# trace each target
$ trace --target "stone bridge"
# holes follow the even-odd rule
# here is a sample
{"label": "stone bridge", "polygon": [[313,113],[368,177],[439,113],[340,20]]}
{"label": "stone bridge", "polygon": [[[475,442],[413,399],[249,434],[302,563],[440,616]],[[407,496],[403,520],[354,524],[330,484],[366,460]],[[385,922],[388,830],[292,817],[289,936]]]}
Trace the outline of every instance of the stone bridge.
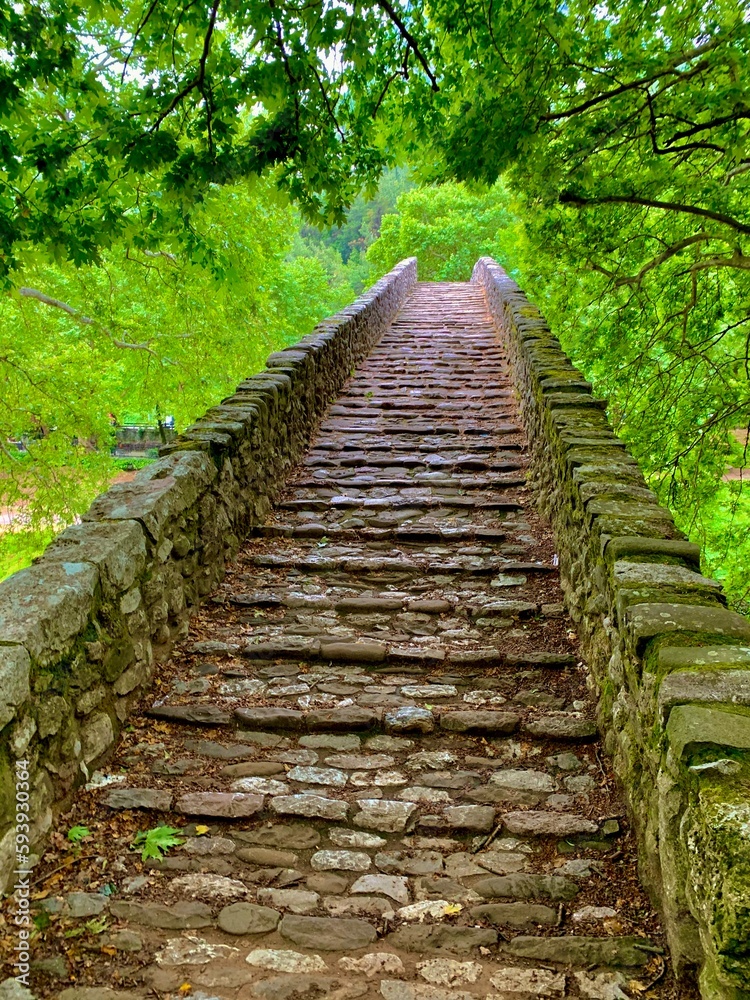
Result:
{"label": "stone bridge", "polygon": [[605,407],[566,356],[539,312],[493,260],[481,259],[469,284],[418,283],[415,260],[404,261],[359,300],[269,363],[186,431],[130,483],[113,487],[30,568],[0,584],[1,872],[7,894],[3,945],[8,963],[0,997],[105,1000],[193,997],[197,1000],[311,1000],[321,992],[339,1000],[522,1000],[526,998],[692,998],[750,998],[750,623],[727,610],[719,584],[700,575],[698,549],[680,534],[607,421]]}

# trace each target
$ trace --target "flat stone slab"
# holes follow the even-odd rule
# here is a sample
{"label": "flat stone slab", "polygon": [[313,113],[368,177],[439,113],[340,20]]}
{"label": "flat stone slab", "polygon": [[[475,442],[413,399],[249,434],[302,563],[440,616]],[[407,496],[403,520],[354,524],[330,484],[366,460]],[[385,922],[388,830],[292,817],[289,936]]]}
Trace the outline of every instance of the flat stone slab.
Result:
{"label": "flat stone slab", "polygon": [[395,764],[395,758],[385,754],[362,754],[358,755],[350,754],[337,754],[326,757],[325,763],[330,767],[348,770],[376,770],[390,767]]}
{"label": "flat stone slab", "polygon": [[291,888],[286,889],[268,888],[258,889],[258,899],[262,903],[290,911],[293,914],[309,914],[317,910],[320,904],[320,897],[317,892]]}
{"label": "flat stone slab", "polygon": [[337,1000],[355,1000],[367,992],[367,984],[359,981],[344,980],[339,977],[317,975],[283,974],[276,976],[271,976],[253,983],[250,987],[251,995],[262,1000],[293,1000],[308,997],[312,1000],[322,993],[329,994]]}
{"label": "flat stone slab", "polygon": [[348,813],[348,806],[346,802],[315,795],[297,794],[299,795],[279,796],[272,798],[269,807],[271,811],[281,815],[292,815],[330,820],[346,821]]}
{"label": "flat stone slab", "polygon": [[596,724],[590,720],[561,716],[546,716],[524,725],[523,730],[531,735],[544,738],[565,740],[586,741],[597,738],[598,732]]}
{"label": "flat stone slab", "polygon": [[281,916],[279,912],[271,908],[251,903],[239,902],[224,907],[219,913],[217,922],[220,928],[227,933],[238,935],[268,933],[274,930],[278,924]]}
{"label": "flat stone slab", "polygon": [[192,815],[221,818],[237,818],[250,816],[262,810],[264,799],[263,795],[237,792],[233,793],[215,792],[194,792],[181,796],[177,801],[175,807],[177,811],[188,815]]}
{"label": "flat stone slab", "polygon": [[145,788],[116,788],[109,791],[104,797],[104,802],[109,808],[121,810],[132,809],[139,809],[151,811],[169,811],[172,804],[172,795],[169,791]]}
{"label": "flat stone slab", "polygon": [[321,850],[313,854],[310,860],[311,867],[316,871],[338,870],[360,872],[367,871],[372,865],[372,861],[369,855],[361,851],[339,850]]}
{"label": "flat stone slab", "polygon": [[227,726],[232,724],[233,719],[231,713],[223,710],[212,704],[191,704],[187,705],[164,705],[154,706],[148,710],[147,714],[153,717],[160,718],[179,723],[188,723],[211,726]]}
{"label": "flat stone slab", "polygon": [[499,969],[490,977],[490,982],[493,988],[500,991],[500,996],[504,997],[509,994],[517,994],[536,997],[560,997],[565,993],[566,985],[566,978],[564,973],[557,973],[550,970],[508,967]]}
{"label": "flat stone slab", "polygon": [[654,946],[649,940],[632,937],[607,938],[566,936],[562,937],[536,937],[519,935],[509,942],[503,942],[500,947],[501,953],[520,958],[552,962],[580,967],[623,968],[639,968],[648,965],[655,952]]}
{"label": "flat stone slab", "polygon": [[320,833],[311,826],[296,823],[292,824],[285,824],[276,822],[263,825],[250,830],[232,831],[235,839],[245,843],[254,844],[269,848],[276,848],[292,850],[307,850],[315,847],[320,843],[321,837]]}
{"label": "flat stone slab", "polygon": [[458,990],[454,988],[444,988],[422,983],[413,983],[400,980],[389,980],[383,979],[380,985],[380,992],[384,1000],[478,1000],[477,994]]}
{"label": "flat stone slab", "polygon": [[372,642],[336,642],[321,645],[320,656],[322,660],[343,661],[354,663],[381,663],[386,659],[387,647],[384,643]]}
{"label": "flat stone slab", "polygon": [[509,833],[520,836],[556,836],[561,837],[579,834],[598,832],[598,824],[582,816],[575,814],[538,811],[516,811],[502,814],[502,820],[505,828]]}
{"label": "flat stone slab", "polygon": [[325,768],[309,766],[298,766],[291,769],[287,776],[291,781],[343,788],[347,783],[347,774],[335,768]]}
{"label": "flat stone slab", "polygon": [[489,832],[493,827],[495,820],[495,811],[491,806],[475,805],[463,805],[444,808],[442,813],[434,815],[425,815],[421,817],[419,823],[421,827],[454,829],[458,830],[463,829],[478,832]]}
{"label": "flat stone slab", "polygon": [[359,811],[353,817],[352,821],[355,826],[387,832],[403,832],[409,820],[417,809],[417,804],[413,802],[378,799],[363,799],[358,801]]}
{"label": "flat stone slab", "polygon": [[327,709],[310,711],[306,717],[306,726],[309,731],[344,732],[369,730],[377,726],[380,720],[380,713],[372,709],[354,706],[341,708]]}
{"label": "flat stone slab", "polygon": [[670,714],[667,730],[667,735],[672,753],[679,759],[689,755],[704,746],[711,745],[742,750],[750,750],[750,717],[746,715],[718,709],[692,705],[683,705],[674,708]]}
{"label": "flat stone slab", "polygon": [[[245,847],[236,851],[237,857],[251,864],[269,867],[292,867],[298,864],[300,858],[294,852],[262,847]],[[207,838],[196,838],[200,841]]]}
{"label": "flat stone slab", "polygon": [[476,920],[484,920],[494,925],[521,928],[537,925],[555,926],[559,918],[557,910],[545,905],[520,902],[496,903],[482,904],[471,908],[469,912]]}
{"label": "flat stone slab", "polygon": [[670,712],[676,705],[687,703],[700,703],[706,706],[719,704],[750,706],[750,669],[733,669],[678,670],[671,673],[663,679],[658,691],[658,710],[663,725],[666,721]]}
{"label": "flat stone slab", "polygon": [[258,708],[239,708],[235,710],[235,717],[243,724],[252,728],[288,731],[292,731],[304,729],[305,723],[303,712],[289,709],[260,707]]}
{"label": "flat stone slab", "polygon": [[285,915],[279,926],[279,931],[282,937],[304,948],[328,951],[350,951],[364,948],[377,940],[377,934],[374,926],[364,920],[349,918],[317,917]]}
{"label": "flat stone slab", "polygon": [[497,943],[498,937],[497,931],[486,928],[465,927],[460,925],[440,924],[425,925],[421,924],[402,925],[387,936],[385,942],[389,948],[400,949],[409,952],[437,951],[463,955],[475,948],[492,946]]}
{"label": "flat stone slab", "polygon": [[750,623],[746,618],[728,610],[711,606],[663,603],[631,605],[627,610],[625,617],[627,627],[638,654],[642,654],[645,645],[656,636],[674,633],[699,633],[704,640],[709,637],[737,639],[750,644]]}
{"label": "flat stone slab", "polygon": [[475,710],[470,711],[459,711],[443,712],[440,717],[440,728],[450,732],[485,734],[509,734],[515,731],[519,722],[519,716],[512,713],[486,710]]}
{"label": "flat stone slab", "polygon": [[309,974],[326,971],[328,967],[323,959],[317,955],[307,955],[284,949],[255,949],[247,955],[245,961],[253,967],[289,973]]}
{"label": "flat stone slab", "polygon": [[531,899],[545,898],[555,901],[568,901],[578,893],[578,886],[571,880],[562,876],[524,873],[515,873],[504,876],[491,876],[472,883],[472,889],[482,897],[490,899],[502,898]]}
{"label": "flat stone slab", "polygon": [[364,875],[357,879],[349,889],[350,893],[367,895],[374,894],[384,895],[394,900],[401,905],[407,904],[409,899],[408,877],[379,874],[372,875]]}
{"label": "flat stone slab", "polygon": [[412,733],[425,735],[431,733],[435,728],[435,719],[431,711],[425,708],[410,706],[405,706],[385,713],[384,720],[384,726],[387,733],[392,734]]}
{"label": "flat stone slab", "polygon": [[172,930],[195,929],[208,926],[212,923],[212,910],[207,904],[199,902],[176,901],[166,905],[155,903],[142,903],[133,901],[115,900],[110,903],[110,912],[115,918],[148,927]]}

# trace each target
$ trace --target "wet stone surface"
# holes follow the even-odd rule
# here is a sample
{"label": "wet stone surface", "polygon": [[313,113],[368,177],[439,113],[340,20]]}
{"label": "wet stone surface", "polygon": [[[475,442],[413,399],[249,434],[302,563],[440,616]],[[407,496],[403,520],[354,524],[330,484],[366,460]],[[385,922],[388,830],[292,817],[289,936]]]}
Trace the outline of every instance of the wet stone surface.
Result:
{"label": "wet stone surface", "polygon": [[[380,343],[345,386],[276,504],[192,622],[190,633],[160,670],[149,702],[133,715],[114,757],[59,821],[54,844],[37,869],[35,996],[85,1000],[195,997],[199,1000],[277,1000],[369,997],[390,1000],[521,1000],[531,997],[691,999],[665,969],[659,925],[637,880],[633,841],[609,762],[596,732],[595,713],[571,624],[564,612],[549,528],[538,516],[525,483],[525,445],[504,355],[478,285],[419,284]],[[144,835],[160,826],[172,827],[171,842],[144,852]],[[86,828],[78,847],[66,835],[71,827]]]}

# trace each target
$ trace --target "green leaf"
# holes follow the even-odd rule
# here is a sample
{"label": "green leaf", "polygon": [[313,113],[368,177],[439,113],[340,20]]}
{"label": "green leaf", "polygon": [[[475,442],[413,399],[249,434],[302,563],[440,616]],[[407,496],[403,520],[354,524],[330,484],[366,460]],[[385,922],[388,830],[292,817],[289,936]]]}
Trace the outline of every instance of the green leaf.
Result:
{"label": "green leaf", "polygon": [[91,836],[91,831],[85,826],[78,825],[70,828],[67,834],[67,838],[74,844],[78,844],[86,838]]}
{"label": "green leaf", "polygon": [[157,859],[161,857],[171,849],[184,843],[184,838],[180,837],[181,830],[167,825],[161,825],[146,831],[139,831],[131,845],[132,849],[140,849],[142,860]]}

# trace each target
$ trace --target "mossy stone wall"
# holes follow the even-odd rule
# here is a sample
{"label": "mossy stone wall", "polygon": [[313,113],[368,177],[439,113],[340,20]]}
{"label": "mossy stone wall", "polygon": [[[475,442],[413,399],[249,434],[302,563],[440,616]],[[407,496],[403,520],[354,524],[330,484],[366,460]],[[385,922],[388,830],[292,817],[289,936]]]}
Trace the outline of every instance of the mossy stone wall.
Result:
{"label": "mossy stone wall", "polygon": [[564,352],[541,314],[495,261],[485,257],[476,264],[472,280],[481,284],[509,355],[531,453],[531,485],[556,534],[562,582],[599,695],[599,722],[621,778],[639,840],[642,875],[663,915],[676,969],[699,965],[702,996],[715,1000],[739,1000],[750,995],[750,621],[728,610],[720,585],[700,574],[700,552],[676,527],[669,511],[659,505],[633,457],[611,429],[604,404]]}

